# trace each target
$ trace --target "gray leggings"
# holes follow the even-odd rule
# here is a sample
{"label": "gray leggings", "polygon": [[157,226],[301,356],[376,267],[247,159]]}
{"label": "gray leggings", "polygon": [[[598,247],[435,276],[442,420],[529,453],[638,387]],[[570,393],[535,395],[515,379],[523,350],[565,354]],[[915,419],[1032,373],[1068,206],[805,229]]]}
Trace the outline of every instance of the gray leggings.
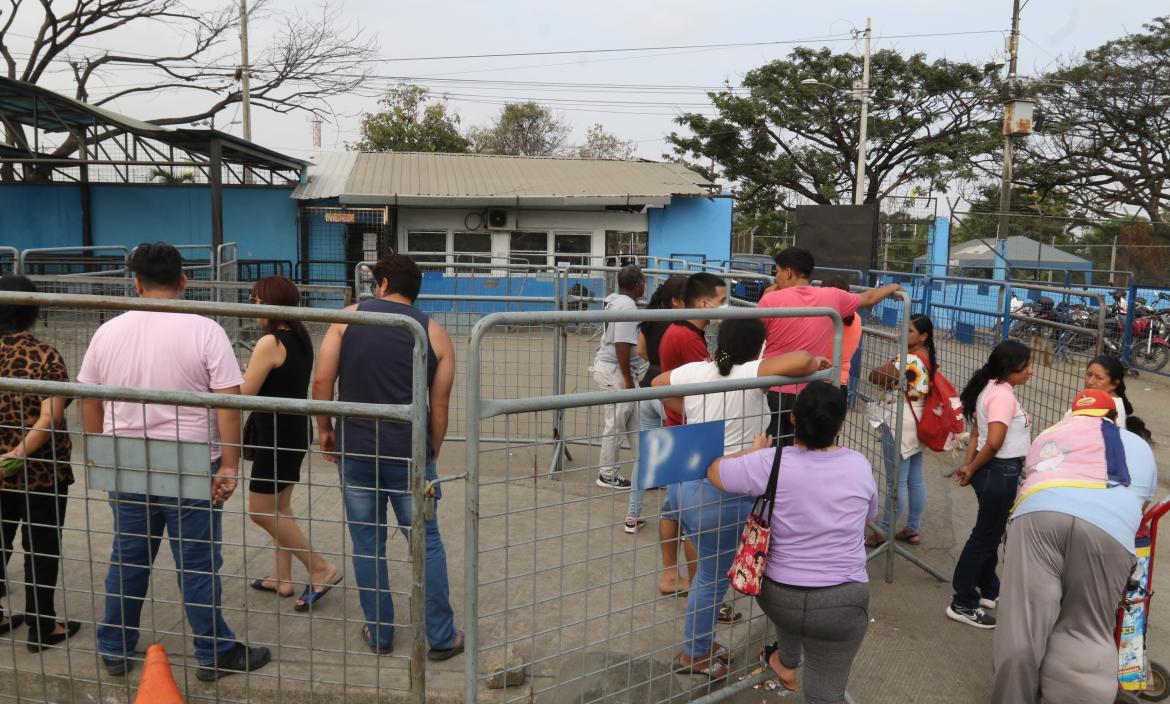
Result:
{"label": "gray leggings", "polygon": [[839,704],[843,702],[851,666],[868,627],[869,584],[850,582],[830,587],[809,589],[798,589],[765,579],[757,602],[776,627],[782,665],[794,669],[804,663],[803,687],[805,700],[808,704]]}

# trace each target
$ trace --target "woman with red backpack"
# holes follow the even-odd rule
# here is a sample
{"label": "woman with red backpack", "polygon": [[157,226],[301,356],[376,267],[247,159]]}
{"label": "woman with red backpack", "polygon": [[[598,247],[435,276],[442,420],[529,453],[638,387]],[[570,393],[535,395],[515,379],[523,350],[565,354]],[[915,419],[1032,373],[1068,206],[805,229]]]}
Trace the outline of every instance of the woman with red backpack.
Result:
{"label": "woman with red backpack", "polygon": [[[886,469],[889,474],[897,473],[897,504],[893,517],[886,503],[880,526],[880,532],[869,535],[865,542],[868,547],[875,548],[883,544],[891,523],[908,508],[906,526],[895,534],[895,538],[916,546],[921,542],[920,529],[927,497],[923,472],[924,446],[919,437],[918,421],[922,418],[938,365],[933,336],[933,323],[927,315],[915,315],[909,320],[908,347],[906,359],[896,358],[870,372],[869,380],[886,390],[883,403],[871,406],[870,421],[880,432]],[[894,437],[898,404],[906,404],[900,438]]]}

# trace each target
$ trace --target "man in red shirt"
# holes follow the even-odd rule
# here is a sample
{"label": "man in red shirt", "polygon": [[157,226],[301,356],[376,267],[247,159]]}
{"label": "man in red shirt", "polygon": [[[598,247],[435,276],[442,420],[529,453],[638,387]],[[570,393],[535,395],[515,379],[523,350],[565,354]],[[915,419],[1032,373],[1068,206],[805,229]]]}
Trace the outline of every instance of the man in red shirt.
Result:
{"label": "man in red shirt", "polygon": [[[830,287],[815,287],[810,284],[815,264],[814,258],[808,250],[798,247],[788,247],[776,256],[776,284],[766,290],[757,306],[766,308],[817,307],[833,308],[844,318],[854,314],[860,308],[868,308],[903,290],[901,286],[893,284],[858,294]],[[794,351],[805,350],[816,356],[829,356],[832,350],[833,326],[829,319],[822,317],[764,318],[767,335],[764,359]],[[789,413],[797,395],[805,385],[797,384],[770,389],[768,400],[773,416],[768,431],[782,445],[792,444],[793,429]]]}
{"label": "man in red shirt", "polygon": [[[702,317],[674,323],[668,327],[659,344],[660,370],[665,373],[689,363],[707,361],[709,354],[704,332],[710,321]],[[687,591],[690,582],[681,579],[678,572],[678,545],[680,538],[680,524],[674,509],[664,500],[659,525],[659,532],[663,566],[659,587],[661,593],[670,594]],[[727,285],[722,278],[707,272],[699,272],[689,276],[683,292],[683,298],[686,309],[713,309],[725,306],[728,301]],[[684,541],[684,551],[692,580],[697,568],[697,552],[692,542]],[[668,427],[685,424],[682,415],[672,410],[664,403],[666,414],[664,425]]]}

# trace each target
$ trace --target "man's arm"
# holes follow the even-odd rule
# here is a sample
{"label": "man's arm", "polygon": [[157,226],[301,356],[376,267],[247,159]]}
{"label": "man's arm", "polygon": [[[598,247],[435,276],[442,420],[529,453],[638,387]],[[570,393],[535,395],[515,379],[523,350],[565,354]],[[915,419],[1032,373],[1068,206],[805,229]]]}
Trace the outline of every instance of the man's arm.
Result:
{"label": "man's arm", "polygon": [[626,342],[615,342],[614,347],[617,360],[617,365],[625,384],[625,389],[631,389],[635,387],[631,370],[631,351],[634,346]]}
{"label": "man's arm", "polygon": [[438,322],[431,320],[428,326],[428,333],[430,344],[437,357],[437,367],[429,392],[431,442],[435,459],[437,459],[448,428],[449,420],[449,405],[456,369],[456,360],[454,347],[448,333]]}
{"label": "man's arm", "polygon": [[898,284],[890,284],[879,288],[867,290],[858,295],[858,308],[868,308],[904,290],[902,286]]}
{"label": "man's arm", "polygon": [[88,434],[102,434],[104,429],[104,405],[102,399],[95,399],[85,398],[82,402],[82,407],[84,431]]}
{"label": "man's arm", "polygon": [[[312,399],[320,401],[334,401],[334,391],[339,372],[341,344],[346,325],[335,324],[330,326],[322,342],[317,358],[312,386]],[[331,454],[336,448],[333,420],[331,416],[316,416],[320,446],[327,460],[336,461]]]}
{"label": "man's arm", "polygon": [[[221,456],[220,467],[213,480],[212,501],[218,503],[224,503],[236,489],[239,473],[240,447],[240,410],[221,408],[216,410],[221,445]],[[240,395],[240,385],[220,389],[212,389],[213,393],[227,395]]]}

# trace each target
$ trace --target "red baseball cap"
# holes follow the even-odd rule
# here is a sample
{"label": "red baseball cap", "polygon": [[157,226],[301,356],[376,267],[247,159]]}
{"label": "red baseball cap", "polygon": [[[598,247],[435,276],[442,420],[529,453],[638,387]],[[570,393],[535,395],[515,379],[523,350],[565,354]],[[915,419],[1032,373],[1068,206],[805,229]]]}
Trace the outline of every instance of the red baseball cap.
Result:
{"label": "red baseball cap", "polygon": [[1103,390],[1087,389],[1080,392],[1074,399],[1072,405],[1072,414],[1081,416],[1106,417],[1110,412],[1116,412],[1116,403],[1111,395]]}

